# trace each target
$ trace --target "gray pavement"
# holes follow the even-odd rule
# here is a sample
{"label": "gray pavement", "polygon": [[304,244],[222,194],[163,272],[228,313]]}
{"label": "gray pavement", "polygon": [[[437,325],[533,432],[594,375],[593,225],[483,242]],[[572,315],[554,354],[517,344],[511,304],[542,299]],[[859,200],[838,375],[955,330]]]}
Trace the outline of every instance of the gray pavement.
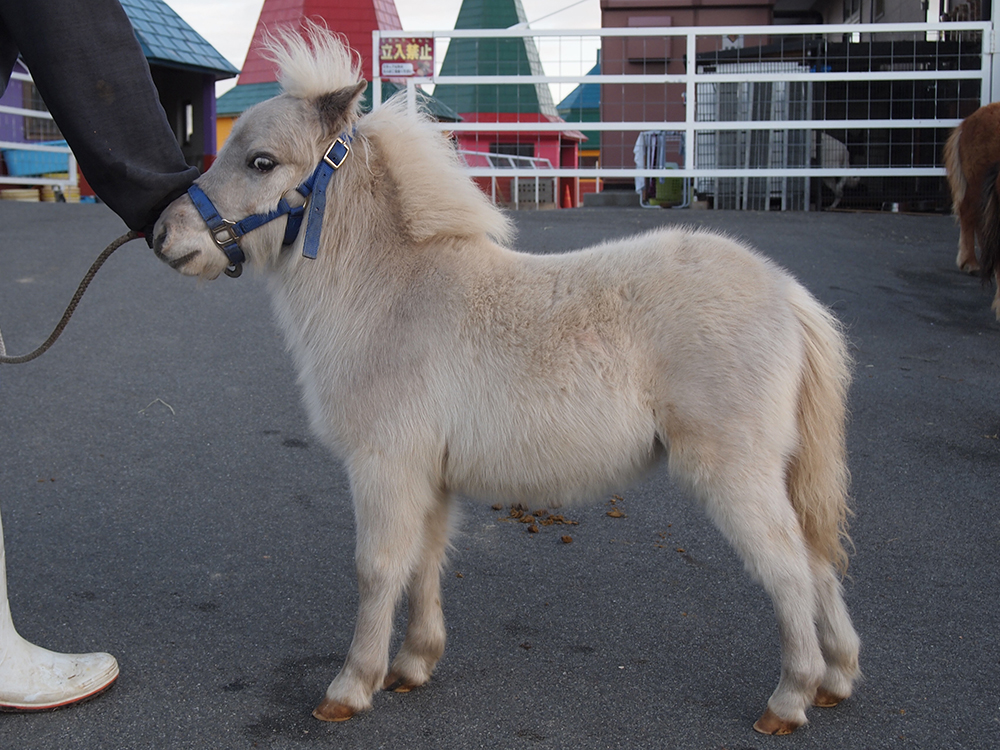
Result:
{"label": "gray pavement", "polygon": [[[957,232],[951,217],[844,213],[798,214],[585,209],[517,214],[520,247],[534,251],[564,250],[671,222],[702,224],[747,239],[794,273],[847,324],[857,365],[849,440],[856,515],[848,602],[863,641],[864,680],[853,698],[835,709],[811,711],[811,723],[789,738],[763,738],[750,730],[778,676],[777,636],[769,603],[698,509],[659,472],[638,487],[619,490],[624,518],[608,518],[609,500],[564,511],[580,525],[529,533],[488,507],[467,502],[444,585],[449,647],[430,685],[407,695],[379,694],[373,711],[339,726],[316,722],[309,714],[344,659],[354,618],[353,525],[345,474],[308,432],[291,365],[272,320],[262,282],[252,274],[203,285],[169,271],[138,241],[112,256],[54,350],[28,365],[0,366],[0,485],[12,607],[19,630],[36,643],[66,651],[104,649],[118,656],[123,674],[113,690],[91,703],[42,715],[0,715],[0,748],[487,748],[987,748],[1000,742],[998,539],[1000,535],[1000,327],[988,308],[992,292],[954,269]],[[91,260],[124,228],[104,206],[17,204],[0,202],[0,325],[10,353],[23,354],[46,336]]]}

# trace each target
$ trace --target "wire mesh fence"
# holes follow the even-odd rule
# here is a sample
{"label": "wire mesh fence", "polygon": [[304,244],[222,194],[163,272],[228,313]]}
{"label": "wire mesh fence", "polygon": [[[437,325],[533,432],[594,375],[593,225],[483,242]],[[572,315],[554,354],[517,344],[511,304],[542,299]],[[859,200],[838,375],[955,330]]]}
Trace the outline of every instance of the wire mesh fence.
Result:
{"label": "wire mesh fence", "polygon": [[[922,24],[868,24],[676,28],[649,27],[570,31],[521,29],[426,32],[419,35],[433,40],[432,75],[388,79],[405,88],[415,108],[418,90],[442,106],[434,114],[462,152],[506,154],[537,160],[515,170],[469,162],[469,171],[500,204],[521,204],[509,191],[512,177],[551,180],[551,205],[574,206],[587,201],[586,194],[634,194],[641,205],[687,205],[693,201],[721,208],[768,210],[811,210],[834,207],[938,211],[950,205],[940,155],[950,129],[988,100],[993,66],[993,30],[989,22]],[[375,55],[388,32],[375,32]],[[377,74],[373,85],[380,91],[383,79]]]}

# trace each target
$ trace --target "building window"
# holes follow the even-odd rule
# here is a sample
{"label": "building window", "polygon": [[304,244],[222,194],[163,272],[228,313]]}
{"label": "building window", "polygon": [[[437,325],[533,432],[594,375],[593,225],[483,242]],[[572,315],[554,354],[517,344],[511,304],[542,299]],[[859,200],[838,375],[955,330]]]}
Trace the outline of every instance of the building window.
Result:
{"label": "building window", "polygon": [[184,146],[190,146],[194,136],[194,108],[191,101],[185,101],[183,104],[183,115],[184,119],[183,132],[183,137],[182,142]]}
{"label": "building window", "polygon": [[[23,120],[24,124],[24,140],[29,141],[41,141],[62,140],[62,136],[54,121],[48,118],[25,116]],[[25,81],[22,85],[22,101],[24,109],[43,112],[47,112],[47,108],[33,83]]]}
{"label": "building window", "polygon": [[515,156],[530,157],[534,157],[534,143],[494,143],[490,144],[490,153]]}
{"label": "building window", "polygon": [[501,158],[491,158],[490,162],[493,166],[501,168],[529,168],[534,164],[532,160],[535,154],[535,144],[531,142],[523,143],[518,142],[514,143],[490,143],[489,152]]}

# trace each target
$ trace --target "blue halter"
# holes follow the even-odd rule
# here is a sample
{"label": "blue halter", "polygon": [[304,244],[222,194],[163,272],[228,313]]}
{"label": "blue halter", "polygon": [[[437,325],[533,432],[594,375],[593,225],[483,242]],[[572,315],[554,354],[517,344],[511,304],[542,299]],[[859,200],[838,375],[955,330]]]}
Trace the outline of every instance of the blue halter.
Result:
{"label": "blue halter", "polygon": [[344,132],[332,143],[311,175],[295,189],[305,198],[313,197],[308,203],[298,207],[292,207],[283,196],[275,210],[265,213],[251,215],[239,221],[223,219],[213,203],[200,187],[193,185],[188,189],[188,194],[211,232],[214,242],[226,255],[231,264],[224,273],[234,278],[240,275],[246,258],[240,246],[240,239],[246,234],[274,220],[287,215],[288,219],[282,244],[286,246],[295,242],[308,207],[309,217],[303,247],[303,256],[314,260],[317,255],[325,208],[327,187],[334,172],[342,166],[350,152],[350,145],[354,137]]}

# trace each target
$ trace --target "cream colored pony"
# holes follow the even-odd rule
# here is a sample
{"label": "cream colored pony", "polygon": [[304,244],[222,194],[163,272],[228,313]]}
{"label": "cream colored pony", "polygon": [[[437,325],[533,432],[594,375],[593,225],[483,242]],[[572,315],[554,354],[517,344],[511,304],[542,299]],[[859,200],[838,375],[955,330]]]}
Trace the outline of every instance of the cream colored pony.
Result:
{"label": "cream colored pony", "polygon": [[[312,428],[347,467],[356,511],[356,558],[360,603],[354,637],[344,665],[313,715],[338,722],[368,708],[378,688],[407,691],[428,681],[445,648],[440,579],[454,495],[554,506],[591,499],[640,476],[665,453],[673,476],[695,495],[774,601],[782,648],[780,681],[755,729],[784,734],[805,723],[809,705],[831,706],[850,695],[857,676],[859,642],[844,605],[838,572],[845,568],[845,396],[850,374],[844,340],[832,315],[788,274],[734,240],[694,229],[660,231],[559,255],[530,255],[508,249],[509,222],[468,180],[448,141],[426,119],[410,117],[398,99],[363,117],[357,103],[364,86],[349,51],[330,33],[313,28],[305,40],[287,34],[276,51],[284,94],[244,112],[215,164],[198,182],[224,218],[271,212],[281,200],[300,205],[294,188],[307,179],[338,135],[352,146],[329,181],[317,259],[303,257],[303,235],[283,248],[284,217],[247,233],[240,242],[248,263],[267,275],[281,325],[295,359]],[[219,249],[188,196],[168,207],[154,229],[156,253],[182,273],[213,279],[234,263]],[[388,654],[394,611],[405,590],[410,607],[406,638],[390,666]]]}

